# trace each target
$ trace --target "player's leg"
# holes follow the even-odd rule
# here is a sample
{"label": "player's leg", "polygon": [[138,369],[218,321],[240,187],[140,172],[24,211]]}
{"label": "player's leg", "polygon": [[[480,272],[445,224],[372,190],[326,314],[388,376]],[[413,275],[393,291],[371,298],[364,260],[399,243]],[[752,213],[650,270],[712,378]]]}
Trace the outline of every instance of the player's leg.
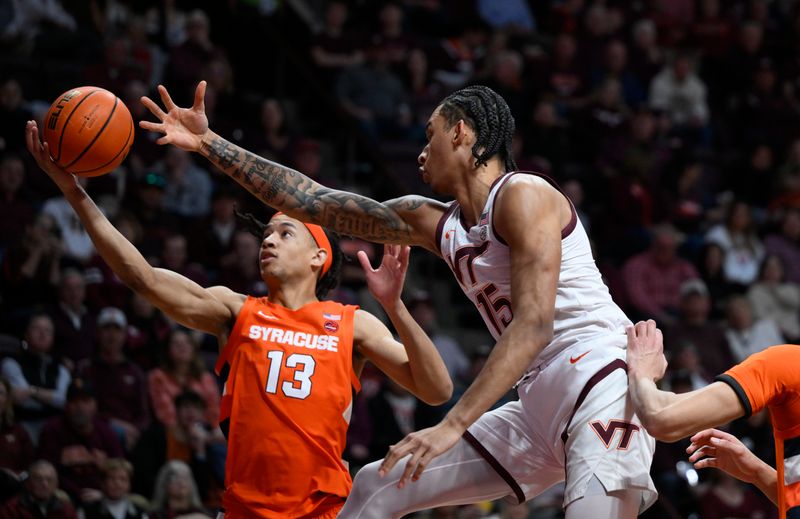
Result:
{"label": "player's leg", "polygon": [[574,501],[567,506],[565,513],[565,519],[583,519],[589,517],[621,519],[634,519],[639,513],[642,500],[642,491],[638,489],[629,489],[607,492],[597,477],[593,476],[590,481],[584,496]]}
{"label": "player's leg", "polygon": [[378,473],[381,461],[374,462],[363,467],[356,475],[351,492],[339,516],[340,519],[398,518],[410,512],[438,506],[473,503],[479,501],[496,499],[512,493],[510,486],[468,442],[462,438],[453,448],[436,458],[430,463],[417,481],[408,481],[402,490],[396,486],[405,468],[406,458],[397,463],[385,477],[381,478]]}

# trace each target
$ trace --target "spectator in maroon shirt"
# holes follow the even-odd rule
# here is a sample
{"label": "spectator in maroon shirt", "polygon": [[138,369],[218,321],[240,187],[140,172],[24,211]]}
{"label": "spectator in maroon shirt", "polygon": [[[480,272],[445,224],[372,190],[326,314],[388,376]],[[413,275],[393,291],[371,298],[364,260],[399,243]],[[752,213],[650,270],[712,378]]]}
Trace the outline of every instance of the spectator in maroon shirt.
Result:
{"label": "spectator in maroon shirt", "polygon": [[29,474],[23,493],[7,502],[0,510],[0,519],[77,519],[76,511],[67,499],[62,499],[58,494],[58,486],[59,480],[55,469],[51,463],[39,460],[33,463],[28,470]]}
{"label": "spectator in maroon shirt", "polygon": [[0,158],[0,251],[6,247],[22,238],[26,225],[34,221],[35,211],[32,202],[23,190],[23,183],[25,175],[24,163],[19,156],[9,153]]}
{"label": "spectator in maroon shirt", "polygon": [[782,261],[785,267],[785,273],[786,281],[800,284],[800,211],[795,209],[786,211],[782,219],[780,232],[767,235],[764,241],[764,243],[767,254],[778,256]]}
{"label": "spectator in maroon shirt", "polygon": [[30,437],[23,427],[14,420],[13,401],[10,384],[7,379],[0,377],[0,502],[4,501],[11,493],[15,493],[16,488],[19,484],[20,474],[33,462],[34,448]]}
{"label": "spectator in maroon shirt", "polygon": [[640,318],[651,318],[658,319],[660,323],[668,324],[674,322],[680,303],[680,288],[685,281],[699,278],[699,274],[691,263],[677,256],[678,234],[671,225],[663,224],[653,229],[651,246],[648,250],[629,259],[625,265],[623,274],[631,303]]}
{"label": "spectator in maroon shirt", "polygon": [[71,372],[79,362],[91,357],[94,345],[95,323],[95,315],[89,311],[85,304],[86,296],[85,276],[77,269],[70,268],[63,270],[59,286],[58,300],[49,312],[55,327],[55,353],[59,355],[66,366]]}
{"label": "spectator in maroon shirt", "polygon": [[39,455],[56,466],[63,483],[63,489],[69,493],[73,499],[82,500],[84,496],[89,500],[96,499],[103,481],[102,466],[108,458],[123,456],[123,450],[118,438],[106,421],[97,417],[97,402],[93,388],[85,379],[75,379],[70,386],[64,413],[46,423],[39,438]]}
{"label": "spectator in maroon shirt", "polygon": [[99,312],[97,323],[97,350],[94,360],[84,365],[80,375],[90,382],[96,390],[99,415],[110,423],[113,430],[119,435],[126,450],[130,451],[136,443],[149,418],[148,409],[148,395],[145,377],[141,369],[125,357],[124,348],[127,337],[127,317],[119,308],[107,307]]}

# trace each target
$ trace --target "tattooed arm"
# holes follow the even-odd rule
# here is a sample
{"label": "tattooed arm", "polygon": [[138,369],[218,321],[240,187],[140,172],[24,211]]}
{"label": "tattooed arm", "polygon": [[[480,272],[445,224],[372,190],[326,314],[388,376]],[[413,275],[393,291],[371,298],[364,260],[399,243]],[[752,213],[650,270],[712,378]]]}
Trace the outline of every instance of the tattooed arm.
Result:
{"label": "tattooed arm", "polygon": [[357,194],[328,188],[323,186],[297,171],[253,154],[224,139],[209,129],[204,107],[205,81],[197,86],[193,107],[189,109],[177,107],[163,86],[158,87],[166,112],[146,96],[141,100],[161,122],[140,121],[141,128],[165,134],[157,140],[157,144],[173,144],[181,148],[199,153],[247,189],[264,203],[300,220],[319,224],[341,233],[377,242],[418,245],[438,253],[438,248],[435,243],[435,232],[438,221],[447,206],[437,201],[419,196],[407,196],[381,203]]}

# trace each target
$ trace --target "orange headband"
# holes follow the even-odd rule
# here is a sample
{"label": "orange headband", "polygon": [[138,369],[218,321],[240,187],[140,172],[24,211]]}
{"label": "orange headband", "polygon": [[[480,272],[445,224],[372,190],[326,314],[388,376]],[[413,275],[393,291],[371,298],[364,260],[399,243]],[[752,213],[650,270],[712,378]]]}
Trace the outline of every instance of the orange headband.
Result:
{"label": "orange headband", "polygon": [[[333,251],[329,240],[322,227],[318,225],[304,222],[301,222],[310,232],[318,247],[319,247],[327,251],[327,257],[325,263],[323,264],[320,277],[324,276],[331,267],[333,259]],[[277,212],[273,217],[281,215],[289,216],[282,212]]]}

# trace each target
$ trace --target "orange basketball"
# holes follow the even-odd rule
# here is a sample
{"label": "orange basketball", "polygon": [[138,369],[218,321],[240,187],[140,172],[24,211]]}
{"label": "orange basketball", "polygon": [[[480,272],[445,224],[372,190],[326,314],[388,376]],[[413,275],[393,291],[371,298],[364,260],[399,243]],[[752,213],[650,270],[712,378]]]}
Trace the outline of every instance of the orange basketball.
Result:
{"label": "orange basketball", "polygon": [[52,159],[61,167],[73,174],[88,177],[102,175],[115,169],[126,157],[132,145],[134,136],[134,124],[129,110],[121,100],[108,90],[91,86],[86,86],[69,90],[57,98],[48,111],[44,120],[43,138],[48,144]]}

